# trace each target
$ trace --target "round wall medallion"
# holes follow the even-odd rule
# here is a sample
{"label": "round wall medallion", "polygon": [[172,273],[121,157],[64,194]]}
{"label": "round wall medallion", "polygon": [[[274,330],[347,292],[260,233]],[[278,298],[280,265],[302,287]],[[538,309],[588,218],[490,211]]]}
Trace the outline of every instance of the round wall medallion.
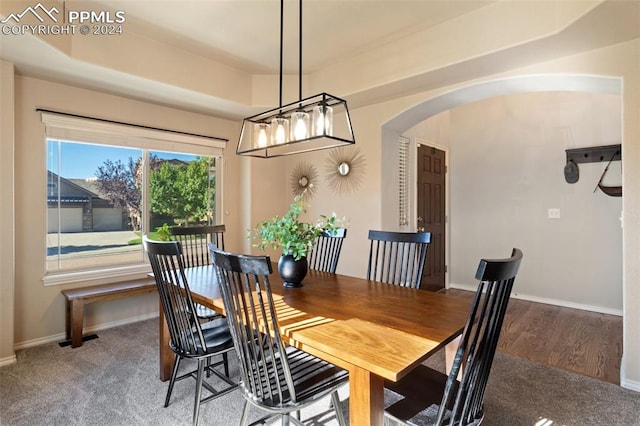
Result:
{"label": "round wall medallion", "polygon": [[325,170],[328,184],[333,191],[339,194],[347,194],[356,191],[362,182],[366,169],[366,163],[364,155],[362,155],[357,147],[350,147],[346,148],[339,148],[331,150],[325,166]]}
{"label": "round wall medallion", "polygon": [[307,197],[311,197],[314,193],[318,175],[316,168],[312,165],[308,163],[302,162],[295,166],[292,172],[290,180],[291,190],[294,195],[301,195],[304,193]]}

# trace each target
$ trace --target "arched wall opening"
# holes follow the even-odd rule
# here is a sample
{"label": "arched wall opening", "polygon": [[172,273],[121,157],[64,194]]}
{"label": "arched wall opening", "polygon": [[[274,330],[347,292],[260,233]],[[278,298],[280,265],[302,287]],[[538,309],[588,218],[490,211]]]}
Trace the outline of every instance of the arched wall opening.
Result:
{"label": "arched wall opening", "polygon": [[[622,232],[619,219],[622,209],[622,199],[612,200],[601,194],[593,194],[592,190],[605,164],[597,163],[583,170],[582,187],[567,184],[562,177],[565,145],[518,157],[522,150],[516,145],[526,139],[534,139],[529,133],[524,137],[516,137],[512,145],[483,151],[475,146],[461,144],[450,146],[450,190],[447,196],[451,201],[447,245],[448,285],[461,288],[474,286],[473,273],[480,257],[504,257],[513,246],[519,246],[526,254],[514,291],[516,297],[541,302],[613,314],[622,315]],[[573,100],[579,99],[579,95],[602,94],[618,113],[621,108],[622,79],[589,75],[553,75],[524,76],[494,80],[466,86],[416,104],[387,122],[382,127],[382,158],[394,158],[399,138],[415,126],[432,117],[455,108],[499,97],[522,104],[523,95],[534,94],[538,96],[555,96],[559,93],[575,93]],[[397,161],[385,161],[382,165],[382,225],[384,229],[398,228]],[[558,221],[547,218],[548,208],[560,208],[563,214]],[[615,125],[616,135],[621,135],[622,123],[621,116]],[[415,197],[410,197],[410,211],[414,210]],[[554,185],[554,189],[546,192],[545,185]],[[603,233],[589,236],[595,229]],[[415,171],[409,181],[415,183]],[[593,142],[587,141],[583,144],[590,147]],[[416,167],[411,159],[408,167]],[[583,267],[590,264],[589,272]]]}

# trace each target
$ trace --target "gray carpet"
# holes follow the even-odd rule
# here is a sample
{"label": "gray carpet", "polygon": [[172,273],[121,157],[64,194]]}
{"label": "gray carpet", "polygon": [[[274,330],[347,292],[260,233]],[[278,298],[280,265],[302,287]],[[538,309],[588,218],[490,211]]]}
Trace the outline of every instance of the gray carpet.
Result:
{"label": "gray carpet", "polygon": [[[55,343],[19,351],[17,364],[0,368],[0,425],[190,425],[195,381],[187,379],[177,383],[169,407],[163,408],[166,385],[158,380],[157,319],[138,323],[100,332],[99,338],[85,343],[81,348],[60,347]],[[497,354],[485,400],[485,425],[512,425],[545,426],[568,425],[640,425],[640,394],[608,383],[532,363],[507,355]],[[237,425],[244,402],[238,390],[230,394],[202,405],[199,425]],[[305,410],[302,414],[308,425],[337,424],[326,399]],[[436,356],[429,362],[435,367],[443,367],[443,356]],[[341,399],[348,401],[348,387],[341,389]],[[254,408],[252,417],[257,418],[262,414]]]}

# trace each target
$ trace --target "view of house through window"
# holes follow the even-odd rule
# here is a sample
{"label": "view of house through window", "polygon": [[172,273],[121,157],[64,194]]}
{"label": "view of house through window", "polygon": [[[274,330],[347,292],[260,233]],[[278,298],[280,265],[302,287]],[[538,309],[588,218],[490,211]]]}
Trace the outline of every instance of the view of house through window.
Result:
{"label": "view of house through window", "polygon": [[161,239],[166,237],[169,227],[215,223],[216,189],[215,158],[169,152],[47,139],[48,168],[47,179],[47,271],[96,269],[108,266],[144,263],[141,239],[142,233],[149,233],[152,238]]}

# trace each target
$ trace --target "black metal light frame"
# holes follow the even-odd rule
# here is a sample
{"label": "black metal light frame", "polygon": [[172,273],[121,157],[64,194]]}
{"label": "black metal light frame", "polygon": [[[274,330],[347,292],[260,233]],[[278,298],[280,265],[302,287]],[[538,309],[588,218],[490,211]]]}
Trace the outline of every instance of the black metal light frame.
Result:
{"label": "black metal light frame", "polygon": [[[307,98],[302,99],[302,0],[299,1],[299,100],[285,105],[282,104],[283,62],[284,0],[280,0],[280,63],[279,86],[279,107],[264,112],[244,119],[236,152],[237,155],[242,155],[263,158],[270,158],[355,144],[354,136],[346,100],[337,97],[324,92]],[[284,118],[290,122],[292,114],[303,111],[310,115],[317,106],[323,111],[330,107],[332,112],[332,126],[328,130],[324,125],[321,132],[309,130],[309,136],[304,138],[298,138],[291,140],[287,134],[287,140],[281,143],[276,143],[270,139],[260,145],[258,141],[257,128],[262,124],[266,129],[274,118]]]}

